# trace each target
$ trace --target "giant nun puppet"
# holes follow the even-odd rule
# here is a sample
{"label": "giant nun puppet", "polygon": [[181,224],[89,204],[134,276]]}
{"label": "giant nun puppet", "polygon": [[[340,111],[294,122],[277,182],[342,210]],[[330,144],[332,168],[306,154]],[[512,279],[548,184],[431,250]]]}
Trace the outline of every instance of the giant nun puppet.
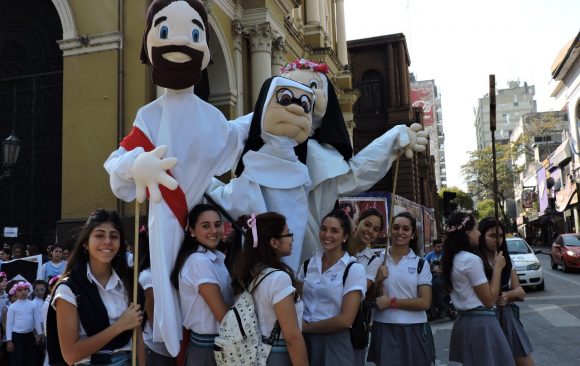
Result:
{"label": "giant nun puppet", "polygon": [[250,117],[243,117],[231,123],[226,120],[221,112],[193,94],[193,87],[200,79],[202,70],[209,64],[210,56],[207,39],[209,33],[207,15],[201,2],[197,0],[154,0],[149,8],[141,56],[143,62],[152,65],[152,76],[155,84],[166,88],[163,96],[138,110],[132,131],[123,139],[118,150],[112,153],[104,165],[110,176],[110,184],[115,195],[125,201],[144,201],[147,190],[150,197],[148,219],[152,278],[155,300],[154,340],[164,342],[172,356],[178,355],[182,331],[182,321],[177,294],[172,287],[169,279],[187,224],[188,211],[201,200],[202,196],[213,176],[225,173],[235,165],[244,147],[249,129]]}
{"label": "giant nun puppet", "polygon": [[304,156],[297,157],[294,148],[307,140],[311,129],[312,111],[315,100],[313,91],[301,83],[282,77],[273,77],[264,82],[255,106],[247,144],[243,156],[236,170],[237,177],[224,186],[216,178],[207,193],[234,218],[245,214],[272,211],[285,215],[289,231],[293,233],[293,241],[292,255],[282,258],[294,271],[298,269],[308,213],[308,204],[307,199],[310,183],[310,179]]}
{"label": "giant nun puppet", "polygon": [[314,110],[311,137],[308,141],[306,163],[312,183],[308,198],[309,211],[307,228],[301,256],[302,260],[310,258],[319,247],[318,231],[322,218],[332,210],[337,198],[356,194],[368,190],[386,174],[397,157],[404,151],[407,158],[412,158],[414,152],[425,152],[427,143],[427,134],[418,123],[408,127],[399,124],[383,134],[354,156],[350,140],[334,88],[326,74],[328,70],[327,65],[301,59],[288,64],[282,68],[282,75],[312,88],[317,96]]}

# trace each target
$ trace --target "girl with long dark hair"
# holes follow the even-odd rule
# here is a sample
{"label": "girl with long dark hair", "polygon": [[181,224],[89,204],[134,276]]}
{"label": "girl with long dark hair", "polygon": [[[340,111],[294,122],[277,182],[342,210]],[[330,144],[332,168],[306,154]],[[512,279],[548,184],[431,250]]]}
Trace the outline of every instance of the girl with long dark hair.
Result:
{"label": "girl with long dark hair", "polygon": [[493,307],[497,300],[500,290],[501,273],[505,266],[506,260],[502,253],[495,253],[493,257],[493,270],[491,279],[488,284],[481,258],[474,253],[478,244],[480,235],[475,217],[471,213],[457,212],[450,217],[445,228],[446,236],[444,243],[444,253],[442,263],[444,277],[451,290],[450,295],[454,305],[460,314],[454,322],[450,341],[449,360],[461,363],[466,366],[504,366],[515,365],[509,346],[496,318]]}
{"label": "girl with long dark hair", "polygon": [[[304,264],[299,274],[299,278],[303,283],[303,299],[305,304],[303,330],[310,364],[324,366],[352,366],[354,362],[354,355],[349,330],[354,321],[362,299],[366,292],[366,275],[364,267],[356,262],[356,258],[350,256],[347,251],[352,234],[352,224],[349,217],[340,208],[324,216],[320,226],[319,240],[323,250],[318,253]],[[347,276],[345,271],[350,264]]]}
{"label": "girl with long dark hair", "polygon": [[174,266],[170,278],[172,284],[179,292],[181,311],[183,318],[183,326],[190,331],[190,342],[187,350],[185,362],[185,366],[212,366],[216,364],[213,349],[213,343],[219,329],[219,325],[228,309],[229,305],[233,304],[232,297],[231,280],[224,261],[226,256],[216,249],[223,235],[223,224],[216,206],[205,204],[198,204],[189,212],[187,229]]}
{"label": "girl with long dark hair", "polygon": [[417,220],[408,212],[402,212],[393,217],[391,232],[391,245],[386,253],[382,253],[379,259],[379,263],[383,264],[378,272],[375,287],[384,294],[376,298],[377,309],[374,314],[370,345],[367,360],[374,362],[377,366],[398,365],[408,365],[427,366],[432,364],[435,360],[435,353],[431,331],[427,319],[426,310],[430,307],[432,295],[431,290],[431,284],[432,278],[428,263],[423,262],[422,269],[420,264],[421,260],[418,255]]}
{"label": "girl with long dark hair", "polygon": [[[525,297],[525,292],[521,286],[519,280],[517,273],[510,259],[502,271],[500,284],[501,290],[496,302],[496,311],[500,324],[512,351],[517,366],[529,366],[534,364],[532,356],[532,345],[522,324],[519,318],[519,308],[513,301],[523,301]],[[491,281],[493,270],[493,260],[497,251],[501,252],[505,258],[510,258],[505,237],[505,230],[503,224],[493,218],[484,218],[479,223],[478,228],[481,234],[479,240],[478,253],[482,259],[487,278]],[[496,239],[499,244],[499,248],[497,248]]]}
{"label": "girl with long dark hair", "polygon": [[121,221],[115,212],[99,209],[91,214],[80,232],[62,280],[55,289],[51,304],[56,312],[56,323],[62,356],[67,364],[86,365],[94,364],[119,366],[129,364],[131,357],[131,338],[133,329],[137,328],[138,340],[137,350],[140,362],[144,362],[144,356],[141,330],[142,314],[138,304],[131,304],[130,297],[132,286],[131,276],[125,256],[126,248],[125,237]]}
{"label": "girl with long dark hair", "polygon": [[241,255],[235,262],[232,282],[234,294],[238,295],[252,284],[252,293],[260,331],[264,340],[269,337],[277,321],[281,331],[281,338],[275,342],[267,361],[267,365],[277,366],[292,365],[308,365],[305,345],[300,326],[302,322],[303,304],[297,292],[296,280],[290,267],[282,262],[282,258],[292,253],[293,233],[289,231],[284,216],[274,212],[268,212],[249,218],[248,223],[249,227],[246,232],[244,245]]}

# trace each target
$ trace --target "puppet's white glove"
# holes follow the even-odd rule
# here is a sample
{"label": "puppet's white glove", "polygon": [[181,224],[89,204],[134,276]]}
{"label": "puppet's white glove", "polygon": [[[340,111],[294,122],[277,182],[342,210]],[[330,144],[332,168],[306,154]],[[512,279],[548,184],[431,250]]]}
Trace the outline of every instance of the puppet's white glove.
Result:
{"label": "puppet's white glove", "polygon": [[172,157],[163,159],[167,151],[167,146],[162,145],[149,152],[145,152],[138,155],[132,165],[131,170],[136,187],[136,198],[138,202],[143,203],[146,197],[146,189],[149,189],[150,199],[155,202],[159,202],[162,197],[158,185],[161,184],[169,189],[174,190],[178,187],[178,182],[165,171],[174,167],[177,162],[177,158]]}
{"label": "puppet's white glove", "polygon": [[410,143],[405,147],[405,156],[412,160],[414,152],[425,152],[428,142],[428,133],[422,130],[422,126],[418,123],[414,123],[409,127],[408,126],[407,130],[408,135]]}

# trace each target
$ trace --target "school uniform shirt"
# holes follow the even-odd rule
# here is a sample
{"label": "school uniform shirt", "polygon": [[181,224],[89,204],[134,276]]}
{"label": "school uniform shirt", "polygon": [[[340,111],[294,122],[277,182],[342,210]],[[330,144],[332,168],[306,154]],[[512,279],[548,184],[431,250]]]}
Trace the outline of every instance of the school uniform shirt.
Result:
{"label": "school uniform shirt", "polygon": [[458,310],[466,310],[475,308],[484,305],[476,294],[474,288],[475,287],[488,282],[484,272],[483,263],[480,257],[472,253],[461,251],[455,255],[453,262],[453,267],[451,275],[452,289],[450,296],[454,306]]}
{"label": "school uniform shirt", "polygon": [[[262,336],[269,337],[277,319],[274,306],[288,296],[296,293],[296,288],[292,286],[291,278],[285,271],[275,271],[264,278],[262,282],[254,289],[253,296],[255,309],[258,319],[258,323]],[[295,304],[297,320],[299,327],[302,328],[302,321],[304,305],[300,298]],[[274,269],[268,268],[261,272],[266,273]],[[279,338],[283,338],[282,333]]]}
{"label": "school uniform shirt", "polygon": [[374,283],[375,281],[378,270],[382,262],[376,257],[372,259],[375,255],[373,251],[367,247],[355,255],[358,263],[362,265],[365,269],[366,273],[366,278]]}
{"label": "school uniform shirt", "polygon": [[231,285],[231,279],[224,262],[225,255],[217,250],[213,251],[209,251],[202,247],[196,252],[190,255],[185,262],[179,275],[179,294],[184,327],[193,331],[199,334],[218,334],[219,323],[215,318],[209,307],[199,292],[199,286],[202,284],[215,284],[219,286],[224,302],[228,306],[233,303],[233,299]]}
{"label": "school uniform shirt", "polygon": [[[99,282],[91,271],[88,262],[86,273],[88,280],[96,285],[99,294],[108,314],[109,324],[115,323],[128,308],[128,295],[123,282],[113,269],[112,273],[106,285],[103,287]],[[67,285],[60,285],[54,294],[54,300],[51,305],[56,309],[55,304],[59,298],[77,307],[76,297]],[[87,338],[86,332],[79,318],[79,339]],[[113,353],[121,351],[132,351],[131,339],[125,346],[115,350]],[[77,363],[90,362],[90,358],[87,357]]]}
{"label": "school uniform shirt", "polygon": [[40,320],[36,314],[35,304],[31,301],[26,299],[24,300],[16,300],[8,309],[6,327],[6,340],[11,342],[13,333],[28,333],[35,330],[37,334],[42,334]]}
{"label": "school uniform shirt", "polygon": [[[41,330],[44,331],[44,325],[42,315],[42,310],[44,302],[44,300],[35,297],[32,301],[35,307],[35,315],[39,320],[41,324]],[[43,333],[38,333],[41,334],[45,334]]]}
{"label": "school uniform shirt", "polygon": [[[410,248],[408,254],[401,257],[398,263],[395,263],[389,251],[386,262],[389,275],[383,282],[383,290],[390,298],[405,299],[412,299],[419,297],[418,286],[424,285],[431,286],[432,280],[432,276],[428,265],[423,266],[421,273],[417,272],[418,263],[420,259]],[[427,322],[426,312],[387,308],[382,310],[377,309],[374,314],[373,320],[383,323],[392,324],[418,324]],[[385,252],[383,252],[379,258],[379,262],[383,264]]]}
{"label": "school uniform shirt", "polygon": [[[151,319],[147,319],[143,331],[143,339],[146,346],[154,352],[164,356],[171,357],[165,346],[163,342],[153,342],[153,329],[151,325]],[[145,291],[153,287],[152,282],[151,273],[151,269],[144,269],[139,275],[139,283],[143,289]]]}
{"label": "school uniform shirt", "polygon": [[48,281],[51,277],[62,274],[65,270],[67,265],[67,261],[61,259],[60,263],[56,264],[51,261],[47,262],[42,265],[41,274],[41,276],[44,281]]}
{"label": "school uniform shirt", "polygon": [[328,319],[336,316],[340,314],[343,296],[352,291],[360,291],[363,298],[367,289],[366,278],[366,273],[364,267],[357,263],[353,264],[350,269],[343,287],[343,274],[349,262],[357,260],[346,253],[332,266],[323,273],[321,273],[323,252],[319,251],[309,262],[306,275],[305,277],[303,265],[298,276],[299,280],[304,283],[303,288],[304,313],[303,317],[306,322],[313,322]]}

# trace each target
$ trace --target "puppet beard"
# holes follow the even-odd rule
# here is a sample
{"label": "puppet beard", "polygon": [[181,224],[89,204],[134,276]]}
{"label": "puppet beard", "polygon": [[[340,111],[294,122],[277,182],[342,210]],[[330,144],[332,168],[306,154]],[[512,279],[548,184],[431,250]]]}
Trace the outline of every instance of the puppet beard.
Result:
{"label": "puppet beard", "polygon": [[[166,88],[177,90],[188,88],[198,83],[201,78],[202,73],[201,66],[204,56],[204,52],[185,46],[168,45],[170,46],[152,47],[152,77],[154,84]],[[182,63],[170,61],[162,57],[163,53],[180,52],[188,55],[192,59]]]}

